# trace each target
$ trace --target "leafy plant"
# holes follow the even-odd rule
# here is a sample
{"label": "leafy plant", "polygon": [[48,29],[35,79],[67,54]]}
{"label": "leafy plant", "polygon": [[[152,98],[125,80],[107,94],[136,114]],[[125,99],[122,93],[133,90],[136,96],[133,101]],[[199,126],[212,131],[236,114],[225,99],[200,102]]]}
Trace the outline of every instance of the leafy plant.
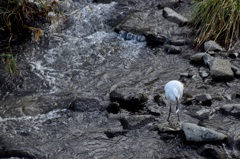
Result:
{"label": "leafy plant", "polygon": [[17,72],[17,68],[15,59],[11,51],[12,51],[12,50],[8,53],[2,53],[0,56],[2,58],[5,60],[8,70],[12,76],[14,74]]}
{"label": "leafy plant", "polygon": [[199,46],[203,44],[206,40],[215,40],[219,41],[225,45],[227,48],[227,45],[230,49],[238,39],[239,38],[240,26],[240,1],[238,0],[220,0],[222,1],[216,0],[195,0],[194,3],[193,19],[190,23],[190,25],[194,27],[197,31],[197,46]]}
{"label": "leafy plant", "polygon": [[58,4],[55,0],[49,1],[43,0],[39,0],[39,3],[30,2],[30,0],[0,0],[0,57],[5,59],[7,67],[11,74],[15,73],[17,69],[15,60],[12,49],[11,49],[13,44],[19,44],[26,39],[31,36],[32,32],[34,35],[35,41],[38,41],[43,34],[43,30],[41,28],[44,23],[49,23],[50,21],[47,14],[51,11],[55,12],[58,8]]}

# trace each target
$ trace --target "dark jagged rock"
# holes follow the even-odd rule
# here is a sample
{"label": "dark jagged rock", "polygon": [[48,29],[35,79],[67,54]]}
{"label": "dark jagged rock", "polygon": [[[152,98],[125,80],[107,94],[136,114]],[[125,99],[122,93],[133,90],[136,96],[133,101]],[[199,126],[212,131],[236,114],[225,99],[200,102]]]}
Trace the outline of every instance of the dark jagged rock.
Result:
{"label": "dark jagged rock", "polygon": [[180,25],[185,25],[188,21],[188,19],[179,14],[170,8],[166,7],[163,9],[163,16],[170,21],[176,23]]}
{"label": "dark jagged rock", "polygon": [[149,113],[153,115],[158,116],[162,113],[160,107],[157,105],[149,105],[148,103],[147,109]]}
{"label": "dark jagged rock", "polygon": [[221,109],[223,111],[226,113],[234,115],[239,115],[240,113],[240,104],[226,104],[222,106]]}
{"label": "dark jagged rock", "polygon": [[204,145],[197,150],[198,154],[207,158],[216,159],[223,159],[227,158],[227,156],[223,150],[224,149],[221,149],[213,145],[207,144],[208,145]]}
{"label": "dark jagged rock", "polygon": [[160,1],[158,5],[157,4],[158,9],[162,9],[166,7],[172,8],[176,8],[180,6],[181,5],[181,1],[177,0],[172,0],[170,1]]}
{"label": "dark jagged rock", "polygon": [[166,43],[168,43],[169,39],[165,36],[157,36],[153,34],[148,34],[149,33],[145,34],[145,35],[147,39],[147,45],[151,47],[155,47],[160,46]]}
{"label": "dark jagged rock", "polygon": [[234,135],[233,142],[233,147],[238,150],[240,150],[240,135],[239,134],[235,136]]}
{"label": "dark jagged rock", "polygon": [[238,57],[239,55],[239,53],[235,52],[230,52],[228,55],[229,57],[234,59]]}
{"label": "dark jagged rock", "polygon": [[116,102],[111,102],[107,108],[108,113],[111,113],[116,114],[120,112],[120,104]]}
{"label": "dark jagged rock", "polygon": [[193,64],[198,65],[206,65],[211,66],[212,62],[214,58],[215,57],[213,57],[207,53],[203,52],[198,52],[200,53],[197,53],[191,56],[190,59],[192,61],[189,61]]}
{"label": "dark jagged rock", "polygon": [[171,45],[165,45],[164,49],[167,53],[172,54],[179,54],[183,51],[182,50],[180,47]]}
{"label": "dark jagged rock", "polygon": [[197,101],[202,103],[202,105],[208,105],[208,106],[212,104],[212,98],[210,94],[201,94],[203,95],[199,95],[195,96],[195,100],[197,100]]}
{"label": "dark jagged rock", "polygon": [[240,69],[238,67],[234,66],[231,67],[234,73],[234,75],[236,78],[240,78]]}
{"label": "dark jagged rock", "polygon": [[108,131],[104,131],[104,134],[109,138],[111,138],[116,137],[120,135],[124,135],[130,131],[127,130],[106,130]]}
{"label": "dark jagged rock", "polygon": [[204,64],[210,67],[212,66],[212,63],[214,59],[215,58],[208,54],[205,54],[203,57]]}
{"label": "dark jagged rock", "polygon": [[104,109],[104,107],[100,104],[98,100],[94,99],[86,98],[78,98],[74,100],[73,100],[69,106],[69,109],[74,111],[85,112],[101,111],[105,110]]}
{"label": "dark jagged rock", "polygon": [[118,102],[120,105],[120,107],[125,109],[131,111],[135,112],[140,110],[143,109],[144,105],[144,103],[148,100],[147,96],[144,92],[144,91],[140,89],[130,88],[123,88],[115,90],[110,93],[110,100],[113,102]]}
{"label": "dark jagged rock", "polygon": [[197,53],[191,56],[190,59],[193,64],[199,64],[204,65],[203,56],[208,54],[204,52],[200,52],[198,53]]}
{"label": "dark jagged rock", "polygon": [[176,46],[180,46],[188,44],[190,44],[190,42],[184,39],[171,39],[170,42],[170,44]]}

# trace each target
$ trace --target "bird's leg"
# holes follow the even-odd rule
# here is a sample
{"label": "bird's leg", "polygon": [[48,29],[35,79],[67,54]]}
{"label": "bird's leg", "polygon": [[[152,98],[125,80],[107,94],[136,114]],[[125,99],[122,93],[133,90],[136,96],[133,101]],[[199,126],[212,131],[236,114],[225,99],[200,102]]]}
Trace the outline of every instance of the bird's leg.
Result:
{"label": "bird's leg", "polygon": [[169,123],[169,120],[171,112],[171,102],[170,105],[169,112],[167,120]]}
{"label": "bird's leg", "polygon": [[176,98],[177,104],[176,108],[176,112],[178,117],[178,121],[180,122],[179,111],[179,102],[178,98]]}

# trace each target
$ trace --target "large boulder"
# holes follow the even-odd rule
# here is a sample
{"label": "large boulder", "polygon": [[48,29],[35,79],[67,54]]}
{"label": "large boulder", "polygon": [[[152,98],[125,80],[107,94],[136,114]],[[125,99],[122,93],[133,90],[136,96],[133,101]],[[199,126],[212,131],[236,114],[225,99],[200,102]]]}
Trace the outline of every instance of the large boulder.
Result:
{"label": "large boulder", "polygon": [[222,141],[227,138],[227,136],[221,133],[211,129],[210,128],[202,127],[192,123],[183,123],[182,126],[182,128],[184,132],[185,136],[188,141],[199,142],[209,142],[218,141]]}
{"label": "large boulder", "polygon": [[210,70],[211,78],[212,76],[213,80],[218,81],[230,81],[234,79],[234,74],[231,68],[231,63],[227,60],[222,59],[218,58],[215,58],[213,61],[211,67],[210,65]]}

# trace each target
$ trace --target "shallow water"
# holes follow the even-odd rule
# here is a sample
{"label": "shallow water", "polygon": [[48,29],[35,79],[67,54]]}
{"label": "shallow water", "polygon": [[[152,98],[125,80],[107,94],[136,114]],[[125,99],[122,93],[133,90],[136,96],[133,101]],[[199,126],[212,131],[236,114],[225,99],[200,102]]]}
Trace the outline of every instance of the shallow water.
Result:
{"label": "shallow water", "polygon": [[[185,78],[185,93],[196,94],[209,93],[213,96],[228,94],[233,94],[237,92],[237,81],[230,82],[231,87],[223,83],[213,83],[203,80],[198,73],[199,67],[189,65],[189,57],[194,51],[187,47],[181,55],[168,54],[161,48],[148,48],[146,41],[127,38],[122,38],[120,34],[114,32],[113,26],[116,25],[116,17],[122,18],[133,11],[139,6],[138,10],[157,5],[155,1],[148,3],[142,2],[141,4],[133,3],[126,5],[127,1],[120,5],[114,2],[106,4],[99,4],[88,1],[74,1],[69,15],[64,23],[57,25],[53,24],[46,37],[38,43],[30,42],[23,48],[24,55],[17,58],[26,62],[19,67],[27,69],[23,71],[24,77],[24,82],[21,87],[17,88],[17,93],[10,93],[3,101],[1,108],[1,117],[0,121],[2,149],[16,157],[37,158],[114,158],[162,158],[166,158],[179,155],[180,157],[189,156],[199,157],[194,146],[185,144],[181,134],[177,134],[168,142],[163,141],[156,130],[152,130],[151,126],[165,121],[168,108],[164,105],[157,106],[162,113],[160,116],[151,116],[142,122],[136,114],[131,114],[134,124],[137,123],[134,129],[125,133],[121,121],[111,117],[106,111],[82,112],[73,112],[66,109],[74,98],[96,98],[105,109],[109,103],[109,93],[117,88],[139,88],[145,91],[149,99],[147,105],[157,105],[152,98],[158,94],[163,93],[163,87],[166,82],[172,79],[180,79],[180,73],[193,72],[195,78]],[[235,132],[238,126],[238,120],[234,118],[230,119],[220,114],[214,114],[209,121],[205,121],[206,126],[212,127],[231,136],[236,136]],[[198,104],[182,105],[182,122],[189,121],[196,123],[200,121],[192,115],[205,107]],[[220,101],[215,100],[209,110],[229,102],[226,100]],[[116,137],[108,138],[106,134],[109,130],[122,132]],[[172,118],[176,121],[176,115],[172,113]],[[238,150],[232,154],[238,155]],[[1,152],[0,156],[7,156]],[[139,117],[148,113],[144,112]],[[240,99],[234,99],[237,103]],[[171,153],[174,148],[174,154]]]}

